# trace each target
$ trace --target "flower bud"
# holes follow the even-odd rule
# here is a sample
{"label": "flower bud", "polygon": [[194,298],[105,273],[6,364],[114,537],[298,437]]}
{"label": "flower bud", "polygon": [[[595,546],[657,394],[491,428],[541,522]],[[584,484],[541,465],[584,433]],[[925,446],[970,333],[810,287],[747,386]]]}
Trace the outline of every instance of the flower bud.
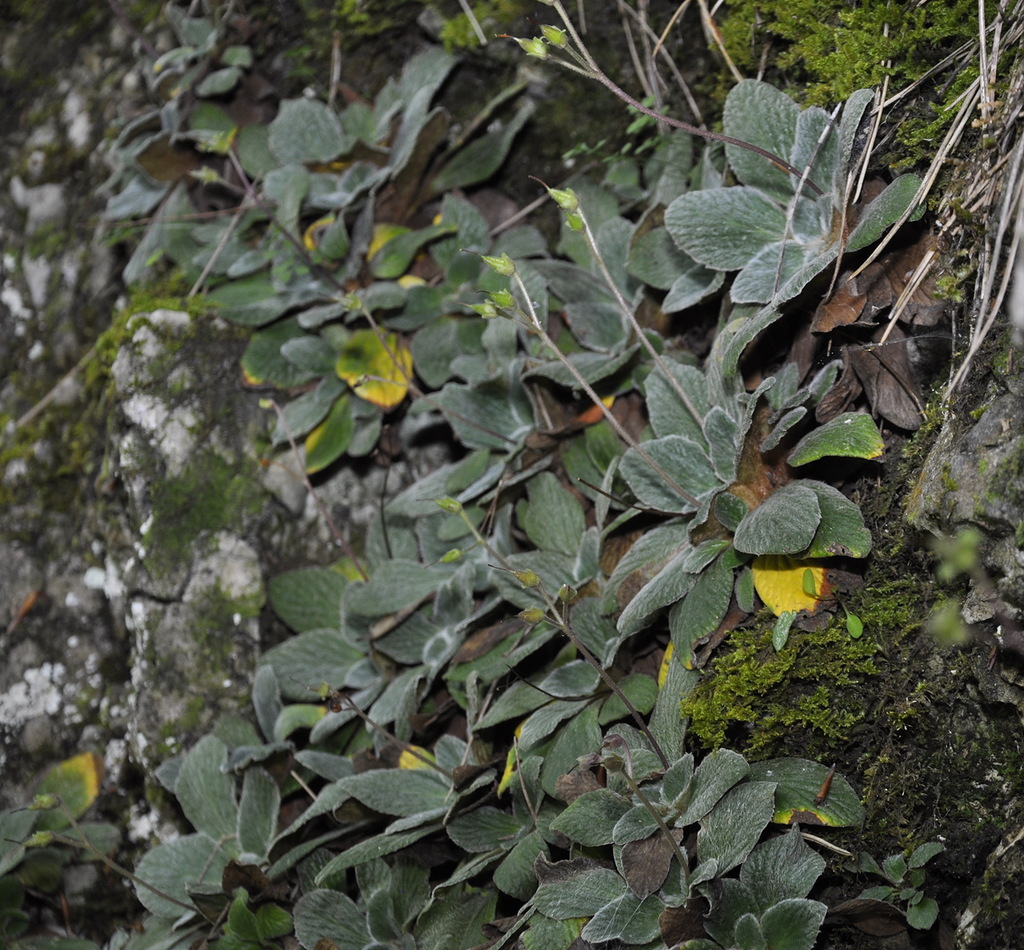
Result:
{"label": "flower bud", "polygon": [[517,616],[527,624],[537,624],[544,620],[545,615],[543,610],[536,607],[523,609]]}
{"label": "flower bud", "polygon": [[57,795],[50,793],[40,793],[35,796],[32,802],[29,806],[29,810],[36,811],[50,811],[59,807],[59,799]]}
{"label": "flower bud", "polygon": [[559,206],[563,211],[570,212],[574,212],[578,210],[579,206],[579,201],[578,196],[573,189],[559,189],[550,187],[547,189],[550,196]]}
{"label": "flower bud", "polygon": [[461,513],[462,509],[462,504],[455,499],[450,497],[444,497],[442,498],[436,499],[436,503],[443,510],[449,513],[456,514]]}
{"label": "flower bud", "polygon": [[570,603],[577,595],[577,590],[568,584],[563,584],[559,589],[557,595],[558,599],[564,603]]}
{"label": "flower bud", "polygon": [[476,305],[470,305],[470,309],[476,312],[485,319],[492,319],[500,316],[499,312],[495,306],[490,300],[484,303]]}
{"label": "flower bud", "polygon": [[534,588],[540,585],[541,581],[540,576],[533,571],[528,569],[513,569],[511,572],[516,579],[526,588]]}
{"label": "flower bud", "polygon": [[460,560],[462,556],[462,549],[454,548],[448,551],[440,558],[440,562],[444,564],[454,563]]}
{"label": "flower bud", "polygon": [[511,276],[516,272],[515,264],[506,252],[499,257],[487,255],[482,255],[482,260],[498,273],[504,276]]}
{"label": "flower bud", "polygon": [[566,32],[559,28],[549,25],[542,25],[541,29],[544,39],[551,45],[560,48],[566,47],[568,43],[568,38]]}
{"label": "flower bud", "polygon": [[529,39],[517,38],[515,39],[527,54],[542,60],[548,58],[548,49],[546,44],[542,38],[538,37]]}
{"label": "flower bud", "polygon": [[509,309],[515,307],[515,299],[509,290],[502,290],[494,292],[490,296],[491,300],[497,307]]}

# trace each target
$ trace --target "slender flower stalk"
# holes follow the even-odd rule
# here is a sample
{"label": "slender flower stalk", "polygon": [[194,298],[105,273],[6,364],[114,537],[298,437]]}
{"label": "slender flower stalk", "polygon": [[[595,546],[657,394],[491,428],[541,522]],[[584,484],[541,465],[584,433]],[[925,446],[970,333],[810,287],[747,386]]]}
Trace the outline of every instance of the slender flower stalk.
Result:
{"label": "slender flower stalk", "polygon": [[[792,175],[819,196],[823,194],[822,189],[801,171],[780,156],[753,144],[724,134],[706,130],[666,115],[648,107],[613,82],[598,65],[587,49],[560,1],[556,0],[548,4],[557,11],[573,44],[560,45],[547,40],[547,33],[533,40],[518,40],[528,54],[553,62],[566,69],[599,82],[634,109],[669,126],[709,140],[718,141],[744,149],[760,155],[780,169]],[[571,60],[552,54],[551,46],[556,50],[567,53]]]}

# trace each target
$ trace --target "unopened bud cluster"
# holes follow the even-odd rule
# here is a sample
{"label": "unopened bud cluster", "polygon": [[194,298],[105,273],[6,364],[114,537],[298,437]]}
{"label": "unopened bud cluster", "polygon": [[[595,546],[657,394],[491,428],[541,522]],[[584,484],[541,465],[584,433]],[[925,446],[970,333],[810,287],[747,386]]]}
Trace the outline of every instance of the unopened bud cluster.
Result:
{"label": "unopened bud cluster", "polygon": [[550,25],[541,26],[542,36],[530,38],[521,38],[515,37],[516,41],[527,54],[542,60],[549,56],[549,46],[559,49],[564,49],[568,46],[569,38],[564,30]]}

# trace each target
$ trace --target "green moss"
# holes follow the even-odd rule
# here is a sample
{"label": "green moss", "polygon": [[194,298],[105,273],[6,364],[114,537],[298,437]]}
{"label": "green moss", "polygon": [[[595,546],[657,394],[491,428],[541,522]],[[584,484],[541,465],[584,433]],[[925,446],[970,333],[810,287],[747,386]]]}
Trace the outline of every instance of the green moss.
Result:
{"label": "green moss", "polygon": [[79,57],[83,48],[109,28],[111,15],[100,6],[91,3],[70,5],[58,0],[12,0],[4,5],[3,19],[7,34],[12,41],[6,46],[0,73],[0,91],[7,116],[15,116],[32,103],[36,96],[52,87],[54,75]]}
{"label": "green moss", "polygon": [[[964,44],[976,40],[979,30],[976,0],[953,0],[947,3],[894,4],[885,0],[868,0],[854,5],[842,0],[794,0],[783,5],[766,5],[760,0],[736,0],[719,24],[726,48],[743,73],[756,73],[766,43],[774,53],[774,64],[807,103],[823,105],[845,100],[855,89],[880,86],[888,79],[890,93],[915,81]],[[897,137],[915,157],[923,150],[933,150],[957,111],[952,105],[977,75],[977,63],[964,57],[950,63],[950,82],[938,81],[936,99],[929,113],[901,118]],[[997,7],[991,0],[986,4],[991,23]]]}
{"label": "green moss", "polygon": [[904,577],[868,584],[850,598],[850,607],[864,622],[865,630],[878,640],[887,644],[898,643],[909,633],[919,628],[923,614],[922,605],[922,580],[916,577]]}
{"label": "green moss", "polygon": [[351,38],[375,36],[388,30],[406,25],[414,19],[421,4],[407,0],[337,0],[333,12],[336,28],[346,30]]}
{"label": "green moss", "polygon": [[796,736],[805,753],[845,740],[865,713],[859,701],[859,684],[877,671],[872,657],[876,648],[870,637],[852,640],[840,623],[834,623],[822,633],[794,634],[786,648],[777,653],[771,645],[772,627],[735,631],[730,635],[730,649],[715,658],[712,671],[682,703],[682,715],[690,717],[690,730],[704,745],[715,748],[735,744],[741,732],[747,753],[761,757],[777,752]]}
{"label": "green moss", "polygon": [[[473,15],[489,41],[493,38],[494,28],[498,25],[502,28],[509,28],[509,24],[529,11],[534,5],[522,0],[485,0],[472,4]],[[448,50],[470,48],[479,46],[479,39],[470,19],[464,12],[446,21],[440,33],[440,38]]]}
{"label": "green moss", "polygon": [[144,538],[147,551],[147,569],[158,575],[191,558],[196,539],[205,532],[212,534],[237,523],[245,512],[257,511],[263,502],[255,489],[257,471],[240,470],[238,465],[229,462],[214,451],[198,452],[190,466],[180,477],[154,480],[151,490],[152,522]]}
{"label": "green moss", "polygon": [[26,254],[31,257],[44,257],[51,261],[56,259],[64,250],[67,246],[69,238],[66,228],[54,222],[39,227],[28,239],[26,246]]}
{"label": "green moss", "polygon": [[[130,326],[134,314],[161,309],[184,310],[195,316],[209,312],[201,297],[186,298],[187,288],[179,275],[173,275],[151,288],[135,291],[126,305],[113,318],[108,328],[102,332],[78,369],[77,377],[83,391],[70,403],[52,402],[30,422],[19,428],[0,452],[0,471],[6,470],[12,462],[29,465],[33,477],[22,491],[17,484],[0,486],[0,504],[7,506],[27,503],[26,491],[41,510],[55,512],[74,510],[81,502],[81,490],[90,480],[82,478],[82,472],[97,472],[96,483],[102,483],[104,436],[111,419],[110,368],[121,349],[132,337],[138,326]],[[12,373],[11,386],[34,402],[45,399],[53,380],[37,379],[30,383]],[[40,461],[38,449],[40,445],[52,446],[52,459]],[[46,244],[61,237],[55,232],[51,236],[44,232],[39,239]]]}

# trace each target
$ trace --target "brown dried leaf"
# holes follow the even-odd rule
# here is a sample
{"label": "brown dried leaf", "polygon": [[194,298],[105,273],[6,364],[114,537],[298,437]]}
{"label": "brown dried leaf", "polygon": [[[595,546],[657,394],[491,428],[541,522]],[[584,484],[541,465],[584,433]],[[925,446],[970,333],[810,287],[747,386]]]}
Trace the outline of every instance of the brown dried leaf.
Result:
{"label": "brown dried leaf", "polygon": [[867,293],[861,292],[859,279],[852,277],[852,271],[844,271],[840,276],[837,287],[830,297],[819,305],[812,320],[811,331],[819,333],[829,332],[839,327],[855,323],[861,316],[867,303]]}
{"label": "brown dried leaf", "polygon": [[661,936],[666,946],[675,947],[688,941],[705,938],[704,917],[708,910],[707,902],[702,897],[695,897],[682,907],[667,907],[659,917],[659,927]]}
{"label": "brown dried leaf", "polygon": [[635,895],[642,900],[659,889],[667,877],[675,850],[669,841],[661,831],[647,838],[628,842],[621,849],[621,867],[624,878]]}
{"label": "brown dried leaf", "polygon": [[847,411],[853,403],[862,393],[863,389],[851,364],[844,353],[842,373],[836,383],[821,400],[815,410],[815,418],[818,423],[825,423]]}
{"label": "brown dried leaf", "polygon": [[826,920],[829,924],[847,924],[855,926],[863,932],[876,936],[891,936],[907,929],[905,917],[899,909],[893,905],[879,900],[858,898],[836,905],[828,910]]}
{"label": "brown dried leaf", "polygon": [[507,619],[499,622],[476,632],[465,640],[451,660],[452,665],[472,661],[484,655],[497,646],[510,636],[523,630],[525,626],[523,622],[517,619]]}
{"label": "brown dried leaf", "polygon": [[[926,230],[913,244],[891,252],[869,266],[855,278],[851,270],[842,271],[833,295],[818,307],[812,322],[813,332],[826,332],[858,322],[871,324],[878,313],[893,306],[903,292],[913,274],[924,259],[933,257],[937,250],[937,237]],[[934,277],[929,275],[918,286],[911,295],[900,317],[903,322],[923,327],[932,327],[938,323],[944,313],[944,302],[937,299]]]}
{"label": "brown dried leaf", "polygon": [[258,866],[249,864],[243,865],[233,860],[225,868],[222,875],[222,889],[225,894],[232,894],[236,888],[243,887],[251,895],[256,895],[265,891],[271,886],[270,880]]}
{"label": "brown dried leaf", "polygon": [[592,772],[580,770],[560,776],[556,781],[556,796],[569,805],[582,795],[603,787]]}
{"label": "brown dried leaf", "polygon": [[162,182],[173,182],[184,178],[200,166],[199,156],[192,148],[171,141],[170,135],[164,135],[152,140],[137,157],[138,163],[152,179]]}
{"label": "brown dried leaf", "polygon": [[534,869],[540,885],[565,883],[587,871],[608,867],[607,865],[588,858],[575,858],[551,863],[542,852],[534,863]]}
{"label": "brown dried leaf", "polygon": [[[923,400],[916,374],[910,364],[905,345],[884,345],[876,347],[844,347],[844,359],[848,360],[863,387],[872,409],[889,421],[902,428],[913,431],[920,427],[923,420]],[[896,326],[890,334],[888,343],[894,344],[906,339],[906,335]]]}

